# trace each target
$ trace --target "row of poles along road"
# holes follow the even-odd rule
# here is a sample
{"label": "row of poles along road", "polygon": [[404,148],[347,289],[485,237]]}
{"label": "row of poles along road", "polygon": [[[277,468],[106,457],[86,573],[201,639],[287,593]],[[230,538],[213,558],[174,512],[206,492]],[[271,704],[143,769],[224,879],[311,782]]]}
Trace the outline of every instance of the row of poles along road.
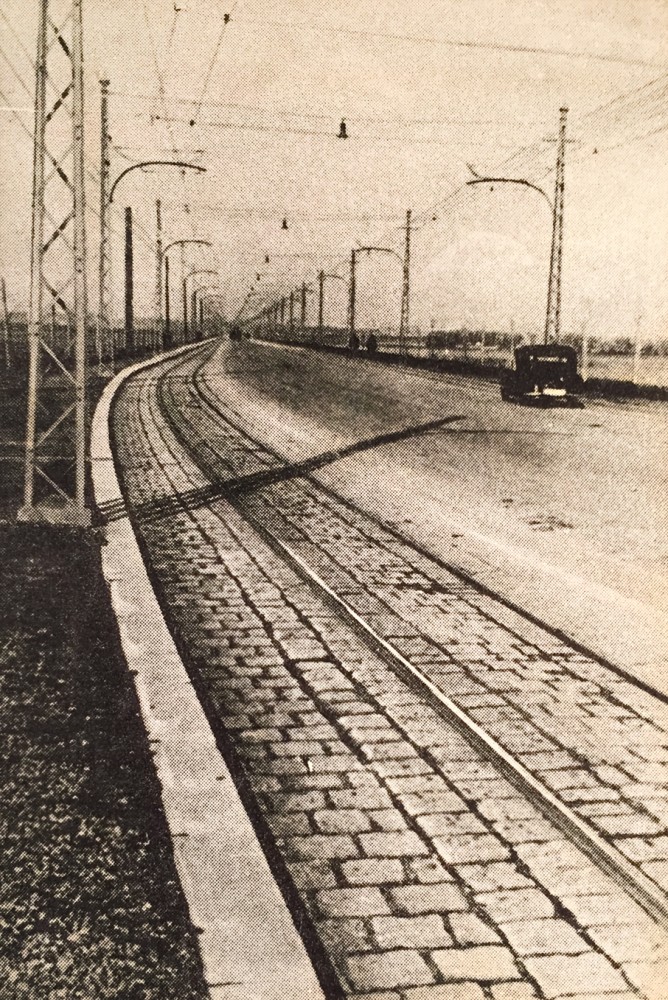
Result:
{"label": "row of poles along road", "polygon": [[[552,235],[544,339],[545,343],[559,341],[561,318],[561,276],[562,272],[566,134],[567,108],[563,107],[560,112],[554,199],[550,199],[543,189],[523,178],[483,177],[475,174],[469,185],[488,184],[515,184],[534,189],[549,203],[552,214]],[[349,343],[352,347],[358,340],[356,330],[357,275],[357,259],[359,255],[377,253],[393,255],[402,265],[402,290],[399,329],[399,352],[404,355],[407,350],[410,316],[411,232],[411,209],[406,214],[404,251],[403,258],[392,248],[383,246],[359,246],[351,250],[349,271],[347,328]],[[301,300],[301,328],[305,327],[306,302],[307,294],[313,291],[313,285],[302,283],[301,287],[263,306],[252,315],[243,320],[244,325],[272,332],[285,328],[287,311],[289,330],[294,328],[295,301]],[[318,335],[322,337],[324,326],[324,285],[328,278],[344,280],[340,275],[327,273],[321,270],[318,275]],[[239,320],[255,291],[252,287],[236,319]]]}
{"label": "row of poles along road", "polygon": [[[38,30],[35,83],[35,120],[29,318],[28,322],[29,362],[24,502],[18,516],[20,520],[85,525],[91,522],[86,496],[87,411],[87,262],[84,143],[83,0],[38,0]],[[206,172],[204,166],[175,160],[149,160],[129,166],[110,182],[109,81],[101,82],[99,306],[95,342],[98,360],[113,359],[117,345],[131,352],[135,345],[133,220],[131,207],[125,208],[125,316],[123,342],[118,345],[111,315],[111,212],[117,186],[130,171],[151,167]],[[182,339],[193,339],[204,321],[204,302],[215,303],[215,286],[188,289],[189,280],[213,276],[213,269],[202,268],[186,273],[186,256],[189,246],[210,247],[210,242],[195,237],[164,243],[160,201],[156,206],[156,238],[155,327],[149,349],[169,347],[172,341],[170,250],[180,247],[183,314]],[[551,203],[553,221],[545,339],[558,340],[560,324],[566,110],[562,108],[557,146],[557,166],[554,201],[539,188],[535,188]],[[348,304],[348,335],[355,338],[357,261],[360,254],[383,253],[398,256],[403,268],[400,327],[400,349],[406,350],[410,316],[411,212],[406,215],[404,258],[388,247],[372,246],[356,247],[351,251]],[[286,296],[273,303],[265,302],[250,321],[285,319]],[[55,312],[68,335],[57,345],[47,333]],[[319,327],[323,324],[324,285],[327,278],[339,277],[319,272]],[[475,177],[470,184],[494,180],[537,187],[524,179]],[[52,132],[61,137],[71,129],[71,142],[60,145]],[[237,317],[238,322],[252,299],[249,293]],[[295,292],[288,299],[288,307],[294,309]],[[58,379],[58,392],[46,398]],[[301,287],[303,311],[307,288]]]}

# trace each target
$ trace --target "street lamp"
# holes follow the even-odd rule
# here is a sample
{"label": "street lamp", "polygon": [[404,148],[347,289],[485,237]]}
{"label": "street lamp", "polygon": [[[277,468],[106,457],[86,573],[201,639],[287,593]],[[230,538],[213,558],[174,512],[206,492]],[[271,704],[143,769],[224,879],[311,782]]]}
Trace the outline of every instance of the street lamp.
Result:
{"label": "street lamp", "polygon": [[[221,298],[225,295],[225,290],[223,286],[219,284],[214,284],[210,285],[203,285],[196,288],[195,295],[200,297],[196,300],[199,304],[199,318],[200,330],[204,331],[204,309],[205,303],[216,298]],[[222,315],[220,309],[216,310],[218,318],[222,320]]]}
{"label": "street lamp", "polygon": [[163,251],[163,257],[165,265],[165,312],[164,335],[164,348],[171,346],[171,326],[170,303],[169,264],[168,252],[175,246],[196,245],[211,247],[212,243],[207,240],[196,238],[187,238],[173,241],[166,246]]}
{"label": "street lamp", "polygon": [[318,274],[319,294],[318,317],[318,342],[322,343],[324,327],[324,287],[326,279],[333,279],[345,282],[346,279],[340,275],[332,273],[327,273],[322,270]]}
{"label": "street lamp", "polygon": [[[186,308],[187,304],[187,283],[191,278],[203,275],[217,275],[218,271],[210,269],[195,269],[183,278],[183,296],[184,318],[184,329],[187,335],[188,327],[188,321]],[[193,331],[196,335],[197,327],[196,294],[198,293],[194,290],[191,296],[191,306],[190,315]]]}
{"label": "street lamp", "polygon": [[113,199],[116,188],[121,180],[128,174],[133,171],[139,169],[143,170],[150,167],[159,166],[164,166],[175,167],[183,170],[188,169],[202,173],[206,172],[206,168],[198,165],[172,160],[152,160],[150,161],[143,161],[132,165],[121,172],[121,173],[112,184],[108,200],[110,205],[113,203]]}
{"label": "street lamp", "polygon": [[552,215],[552,237],[544,341],[547,345],[551,332],[558,343],[560,331],[562,254],[563,250],[563,228],[565,173],[566,121],[568,109],[563,106],[560,110],[560,122],[557,143],[557,156],[554,200],[539,186],[523,178],[482,177],[469,165],[475,179],[465,182],[470,186],[486,183],[504,183],[524,186],[536,191],[548,202]]}
{"label": "street lamp", "polygon": [[[133,164],[122,171],[111,186],[108,196],[106,196],[109,169],[108,138],[106,130],[106,91],[103,86],[103,125],[102,158],[100,233],[99,290],[98,338],[97,351],[100,361],[103,350],[102,342],[103,334],[110,326],[110,212],[116,190],[120,182],[132,171],[154,167],[173,167],[184,170],[193,170],[200,173],[206,172],[206,168],[195,164],[172,160],[148,160]],[[126,344],[132,351],[134,338],[133,267],[133,237],[132,210],[128,206],[125,213],[125,318],[124,323]],[[160,246],[158,241],[157,253],[158,257],[157,265],[161,269]]]}
{"label": "street lamp", "polygon": [[369,255],[373,252],[386,253],[395,256],[403,266],[404,262],[399,254],[393,249],[388,247],[372,246],[363,246],[361,247],[353,248],[351,252],[351,260],[349,286],[348,329],[349,341],[349,345],[353,350],[356,338],[355,325],[356,295],[356,255],[365,251]]}

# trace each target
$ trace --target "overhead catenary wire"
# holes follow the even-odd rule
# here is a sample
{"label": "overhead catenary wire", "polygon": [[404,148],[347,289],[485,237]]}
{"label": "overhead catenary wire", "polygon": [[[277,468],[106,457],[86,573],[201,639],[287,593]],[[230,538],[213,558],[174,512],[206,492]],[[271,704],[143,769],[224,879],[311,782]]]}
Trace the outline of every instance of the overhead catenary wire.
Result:
{"label": "overhead catenary wire", "polygon": [[668,64],[656,61],[615,55],[607,53],[541,46],[530,46],[499,42],[446,38],[438,38],[430,36],[357,29],[346,26],[309,22],[289,22],[265,19],[261,21],[247,18],[237,18],[235,23],[263,29],[267,27],[278,27],[291,32],[302,31],[340,34],[351,37],[382,39],[393,41],[474,50],[493,51],[512,54],[533,56],[538,55],[617,64],[661,68],[668,68]]}
{"label": "overhead catenary wire", "polygon": [[208,65],[204,80],[202,91],[194,110],[190,124],[194,125],[197,121],[202,107],[202,104],[206,97],[206,93],[210,84],[215,66],[218,59],[226,32],[232,16],[238,5],[237,0],[235,0],[229,13],[223,14],[223,20],[215,48],[211,59]]}

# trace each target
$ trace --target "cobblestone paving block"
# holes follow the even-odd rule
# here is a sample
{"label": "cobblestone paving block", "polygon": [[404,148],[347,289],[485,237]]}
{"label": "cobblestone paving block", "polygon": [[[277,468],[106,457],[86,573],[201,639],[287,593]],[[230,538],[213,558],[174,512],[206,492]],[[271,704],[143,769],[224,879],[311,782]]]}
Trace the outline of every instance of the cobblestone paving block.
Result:
{"label": "cobblestone paving block", "polygon": [[577,995],[577,990],[590,992],[593,984],[601,994],[628,991],[628,984],[620,972],[602,955],[591,952],[582,955],[570,956],[557,955],[525,958],[524,962],[528,970],[535,979],[548,1000],[564,996]]}
{"label": "cobblestone paving block", "polygon": [[407,879],[404,865],[400,859],[387,859],[367,858],[358,860],[344,862],[341,867],[342,877],[350,886],[397,885],[404,883]]}
{"label": "cobblestone paving block", "polygon": [[376,954],[350,955],[345,964],[347,974],[354,988],[367,990],[426,984],[434,981],[434,976],[426,962],[418,952],[402,949],[403,950],[381,952]]}
{"label": "cobblestone paving block", "polygon": [[538,994],[532,985],[525,983],[514,982],[512,983],[501,983],[490,986],[490,994],[493,1000],[537,1000]]}
{"label": "cobblestone paving block", "polygon": [[446,864],[458,864],[497,861],[501,861],[510,857],[510,850],[504,843],[494,836],[487,834],[480,835],[466,835],[454,836],[446,838],[442,836],[434,837],[434,845],[439,855]]}
{"label": "cobblestone paving block", "polygon": [[520,913],[524,919],[538,919],[554,916],[554,905],[546,894],[534,888],[477,893],[476,900],[494,920],[501,924],[512,921]]}
{"label": "cobblestone paving block", "polygon": [[292,877],[298,889],[311,889],[332,888],[337,885],[336,877],[330,863],[323,861],[309,861],[307,862],[290,862],[288,866]]}
{"label": "cobblestone paving block", "polygon": [[443,918],[435,914],[407,917],[398,917],[392,916],[372,918],[371,923],[374,935],[380,949],[389,950],[396,948],[415,948],[422,949],[446,947],[452,944],[452,938],[445,928]]}
{"label": "cobblestone paving block", "polygon": [[325,945],[334,955],[340,955],[349,952],[360,952],[373,950],[374,946],[367,923],[360,918],[321,919],[317,923],[318,934]]}
{"label": "cobblestone paving block", "polygon": [[453,984],[440,984],[431,986],[419,987],[405,991],[402,995],[403,1000],[485,1000],[483,990],[477,983],[460,981],[453,988]]}
{"label": "cobblestone paving block", "polygon": [[406,866],[407,870],[415,881],[426,884],[453,882],[453,875],[445,868],[438,858],[434,857],[416,857],[407,859]]}
{"label": "cobblestone paving block", "polygon": [[317,904],[324,916],[338,917],[383,915],[391,912],[385,897],[377,887],[356,887],[354,888],[340,888],[328,890],[323,890],[317,893]]}
{"label": "cobblestone paving block", "polygon": [[364,833],[359,835],[358,840],[364,854],[370,857],[388,858],[395,857],[400,857],[404,858],[430,854],[429,846],[414,832],[409,830],[404,831]]}
{"label": "cobblestone paving block", "polygon": [[399,912],[411,915],[431,913],[446,913],[460,910],[466,912],[469,908],[469,904],[459,888],[451,883],[437,884],[411,885],[393,888],[389,892],[389,897]]}
{"label": "cobblestone paving block", "polygon": [[448,917],[449,925],[457,944],[461,946],[499,943],[500,939],[497,931],[474,914],[465,912],[449,912]]}
{"label": "cobblestone paving block", "polygon": [[431,956],[445,982],[456,982],[462,980],[473,980],[481,983],[505,980],[522,979],[522,974],[515,962],[512,952],[504,947],[492,945],[488,946],[477,946],[465,949],[454,948],[444,951],[434,951]]}
{"label": "cobblestone paving block", "polygon": [[557,955],[580,954],[591,950],[583,939],[568,923],[560,919],[531,920],[519,919],[508,923],[500,923],[501,930],[516,953],[521,956],[542,955]]}

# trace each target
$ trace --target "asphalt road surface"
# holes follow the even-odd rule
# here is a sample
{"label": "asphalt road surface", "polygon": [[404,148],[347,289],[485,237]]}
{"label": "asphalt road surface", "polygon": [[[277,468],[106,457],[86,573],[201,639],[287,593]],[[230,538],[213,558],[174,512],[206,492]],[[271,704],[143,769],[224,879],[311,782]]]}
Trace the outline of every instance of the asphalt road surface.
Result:
{"label": "asphalt road surface", "polygon": [[428,373],[356,358],[266,344],[225,342],[203,374],[237,423],[293,463],[345,448],[347,456],[326,463],[316,474],[317,478],[449,564],[456,566],[504,597],[653,686],[668,693],[668,550],[666,502],[668,406],[646,401],[628,403],[588,402],[584,409],[543,409],[501,402],[498,386],[475,378]]}

